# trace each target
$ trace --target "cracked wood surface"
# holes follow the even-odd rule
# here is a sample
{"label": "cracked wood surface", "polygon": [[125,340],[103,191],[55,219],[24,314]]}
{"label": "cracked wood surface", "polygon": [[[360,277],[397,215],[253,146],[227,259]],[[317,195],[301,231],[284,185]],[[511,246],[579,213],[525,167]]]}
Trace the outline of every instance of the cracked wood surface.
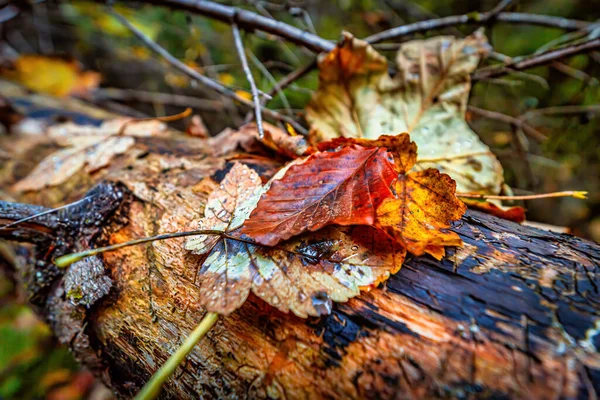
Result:
{"label": "cracked wood surface", "polygon": [[[598,273],[600,246],[587,241],[523,226],[470,211],[453,229],[464,239],[465,247],[450,251],[441,263],[429,257],[409,258],[400,272],[379,288],[343,304],[336,304],[330,317],[303,319],[276,311],[252,295],[246,304],[231,316],[220,319],[164,388],[163,398],[484,398],[595,399],[600,389],[600,301]],[[122,397],[134,395],[201,319],[205,312],[197,306],[196,270],[185,268],[199,256],[178,257],[181,241],[177,239],[159,244],[122,249],[99,257],[112,281],[110,293],[88,308],[73,305],[67,298],[63,274],[44,263],[56,250],[46,242],[30,256],[24,272],[29,291],[38,289],[32,299],[50,323],[58,338]],[[77,218],[98,227],[98,232],[78,231],[81,240],[69,244],[69,249],[119,242],[170,230],[184,219],[200,216],[208,192],[233,164],[225,158],[214,156],[201,139],[175,136],[171,139],[141,138],[129,153],[118,156],[109,167],[90,175],[82,172],[62,186],[14,196],[20,201],[52,207],[77,198],[99,181],[114,182],[105,191],[120,193],[120,201],[92,210],[81,208]],[[40,145],[2,167],[4,191],[48,152],[48,145]],[[246,163],[267,180],[278,163],[241,155],[237,160]],[[75,241],[64,232],[73,218],[63,213],[42,226],[69,242]],[[0,203],[0,218],[7,218],[6,208],[14,217],[16,210]],[[174,216],[170,210],[183,210]]]}

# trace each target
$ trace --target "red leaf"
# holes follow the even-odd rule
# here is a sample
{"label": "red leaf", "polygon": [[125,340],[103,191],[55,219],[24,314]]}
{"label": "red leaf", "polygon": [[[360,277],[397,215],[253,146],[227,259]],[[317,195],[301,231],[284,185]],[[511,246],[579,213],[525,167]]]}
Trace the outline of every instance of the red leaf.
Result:
{"label": "red leaf", "polygon": [[315,231],[327,225],[371,225],[375,223],[377,207],[387,198],[393,196],[390,187],[397,176],[391,155],[383,148],[365,148],[355,144],[334,152],[317,153],[307,158],[305,162],[292,165],[281,179],[273,181],[269,190],[263,195],[254,211],[244,225],[242,232],[262,244],[271,246],[305,231]]}
{"label": "red leaf", "polygon": [[413,167],[417,159],[417,147],[415,143],[411,141],[408,133],[402,133],[398,135],[381,135],[378,139],[372,140],[368,139],[339,137],[328,141],[319,143],[317,147],[319,151],[326,151],[334,149],[338,149],[355,144],[365,147],[381,147],[385,148],[393,155],[396,166],[399,173],[405,173]]}

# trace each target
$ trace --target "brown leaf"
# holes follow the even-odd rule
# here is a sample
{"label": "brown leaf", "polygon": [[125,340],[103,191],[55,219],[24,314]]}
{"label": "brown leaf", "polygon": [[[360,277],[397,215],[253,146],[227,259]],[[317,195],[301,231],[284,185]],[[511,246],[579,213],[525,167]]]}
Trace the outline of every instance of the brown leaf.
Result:
{"label": "brown leaf", "polygon": [[[404,260],[405,250],[393,240],[371,227],[328,227],[317,232],[303,235],[274,247],[262,247],[250,241],[239,232],[238,223],[246,218],[258,201],[258,194],[252,199],[248,194],[261,192],[260,178],[255,172],[242,164],[236,163],[223,180],[205,209],[205,217],[198,222],[198,226],[205,229],[225,229],[228,234],[215,239],[202,235],[199,240],[189,239],[183,246],[193,253],[207,255],[198,273],[200,284],[200,303],[208,311],[229,314],[241,306],[251,292],[283,312],[291,311],[301,317],[329,314],[333,301],[345,301],[359,294],[361,288],[367,288],[383,281],[400,268]],[[165,242],[155,242],[153,246],[170,246]],[[175,254],[171,254],[172,258],[183,259]]]}
{"label": "brown leaf", "polygon": [[249,153],[261,151],[261,144],[288,158],[296,158],[305,154],[309,151],[309,146],[305,138],[299,135],[293,136],[277,127],[267,123],[263,123],[265,137],[260,140],[256,123],[251,123],[243,126],[238,130],[227,128],[215,137],[208,139],[211,147],[216,156],[221,156],[233,152],[239,148]]}
{"label": "brown leaf", "polygon": [[487,39],[478,32],[464,39],[445,36],[403,43],[397,54],[396,61],[397,72],[392,78],[388,73],[388,61],[366,42],[354,38],[346,32],[342,42],[331,52],[319,58],[320,79],[319,88],[306,109],[306,116],[311,126],[311,138],[315,144],[341,136],[376,140],[380,135],[408,132],[419,147],[418,169],[435,168],[447,173],[456,180],[460,192],[500,193],[502,181],[502,167],[488,148],[469,127],[465,120],[466,105],[470,88],[470,73],[476,68],[481,56],[489,51]]}
{"label": "brown leaf", "polygon": [[372,225],[375,221],[377,207],[386,198],[392,196],[390,186],[396,177],[390,154],[383,148],[366,148],[356,145],[352,145],[335,152],[322,152],[311,155],[304,162],[291,165],[280,179],[273,180],[269,189],[261,198],[256,208],[244,225],[242,232],[262,244],[271,246],[306,231],[315,231],[332,224],[343,225]]}

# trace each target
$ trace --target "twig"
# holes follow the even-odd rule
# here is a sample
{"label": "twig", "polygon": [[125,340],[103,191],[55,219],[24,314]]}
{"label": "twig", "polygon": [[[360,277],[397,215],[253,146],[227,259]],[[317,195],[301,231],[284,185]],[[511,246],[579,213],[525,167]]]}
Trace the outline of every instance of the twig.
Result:
{"label": "twig", "polygon": [[135,101],[147,103],[158,103],[184,107],[190,107],[196,109],[209,111],[222,110],[224,107],[222,101],[214,100],[202,99],[190,96],[175,94],[154,92],[130,89],[108,88],[101,88],[95,90],[93,94],[97,99],[102,100],[107,99],[125,101]]}
{"label": "twig", "polygon": [[507,9],[510,5],[514,3],[515,0],[502,0],[501,2],[497,4],[494,8],[487,13],[487,17],[488,21],[491,20],[495,19],[496,16],[501,12]]}
{"label": "twig", "polygon": [[480,69],[474,72],[471,76],[472,80],[475,81],[497,77],[508,73],[513,70],[519,71],[544,65],[563,58],[600,49],[600,38],[595,38],[577,45],[567,47],[549,51],[539,54],[535,54],[531,56],[525,57],[518,61],[514,61],[508,64],[499,66],[492,66]]}
{"label": "twig", "polygon": [[217,322],[219,315],[216,313],[208,312],[194,330],[187,336],[182,344],[169,358],[151,378],[136,396],[134,400],[148,400],[155,399],[159,395],[163,385],[172,375],[175,370],[184,360],[195,346],[208,332]]}
{"label": "twig", "polygon": [[[125,18],[111,9],[108,11],[120,22],[125,26],[140,40],[153,51],[165,59],[170,65],[187,75],[203,84],[207,87],[250,108],[254,108],[255,104],[241,97],[223,85],[201,74],[197,71],[179,60],[158,44],[148,37],[134,26]],[[299,133],[306,133],[306,130],[294,120],[277,112],[267,109],[263,109],[262,112],[269,117],[280,121],[284,121],[292,125]]]}
{"label": "twig", "polygon": [[276,84],[268,93],[269,95],[274,96],[276,93],[281,92],[294,82],[303,77],[315,68],[317,67],[317,61],[315,57],[311,62],[296,70],[287,75]]}
{"label": "twig", "polygon": [[600,113],[600,105],[590,105],[586,106],[572,105],[567,106],[560,106],[550,107],[539,109],[529,111],[519,118],[520,120],[525,121],[533,117],[541,115],[564,115],[571,114],[594,113]]}
{"label": "twig", "polygon": [[525,119],[515,117],[498,112],[489,110],[482,109],[474,106],[468,106],[468,111],[472,112],[486,118],[496,120],[518,128],[523,130],[524,133],[540,142],[546,141],[547,137],[542,133],[530,126]]}
{"label": "twig", "polygon": [[[249,30],[260,30],[280,37],[286,39],[291,42],[305,47],[314,52],[327,52],[333,50],[336,46],[334,42],[327,40],[309,32],[300,29],[280,21],[259,15],[250,11],[205,0],[146,0],[145,3],[151,3],[163,6],[168,6],[172,8],[181,9],[206,16],[229,24],[237,24],[240,29]],[[98,1],[105,2],[105,0],[95,0]]]}
{"label": "twig", "polygon": [[582,29],[588,26],[588,22],[578,20],[574,20],[558,17],[534,14],[518,13],[500,12],[496,15],[492,14],[493,10],[486,13],[476,12],[462,15],[458,15],[423,21],[397,27],[369,36],[365,40],[372,44],[384,41],[393,40],[409,35],[422,32],[454,26],[468,24],[475,24],[482,25],[488,22],[492,19],[496,21],[519,24],[527,24],[553,27],[568,30],[575,30]]}
{"label": "twig", "polygon": [[232,25],[232,31],[235,44],[246,78],[250,85],[254,107],[255,118],[258,130],[258,135],[261,140],[264,138],[264,129],[262,121],[261,105],[256,84],[248,63],[239,28],[234,22]]}
{"label": "twig", "polygon": [[465,198],[486,199],[501,200],[507,200],[511,201],[516,200],[531,200],[547,198],[566,197],[572,197],[580,199],[587,199],[587,192],[583,191],[563,191],[561,192],[556,192],[550,193],[529,195],[517,196],[486,195],[474,193],[457,193],[455,196]]}
{"label": "twig", "polygon": [[10,20],[14,18],[19,14],[19,9],[15,6],[10,4],[0,9],[0,24],[1,24]]}
{"label": "twig", "polygon": [[[277,87],[278,83],[265,65],[255,56],[253,52],[249,50],[250,59],[253,63],[259,70],[262,74],[273,86],[271,90],[274,88],[278,88],[275,91],[277,95],[281,96],[282,101],[283,105],[287,111],[288,115],[292,114],[291,113],[291,106],[285,94],[282,90]],[[266,105],[268,101],[273,99],[273,95],[267,93],[261,100],[261,105],[264,106]]]}

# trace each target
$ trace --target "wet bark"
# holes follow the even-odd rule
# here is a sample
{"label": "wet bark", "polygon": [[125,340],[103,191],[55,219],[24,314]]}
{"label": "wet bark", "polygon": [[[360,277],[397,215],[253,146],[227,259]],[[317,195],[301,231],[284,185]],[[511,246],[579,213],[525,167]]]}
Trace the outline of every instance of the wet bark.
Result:
{"label": "wet bark", "polygon": [[[463,248],[450,250],[440,263],[428,257],[410,257],[400,271],[381,287],[343,304],[336,304],[331,316],[303,319],[277,311],[252,295],[243,307],[231,315],[221,319],[164,388],[163,398],[541,398],[595,398],[600,390],[600,299],[598,269],[600,262],[600,246],[591,242],[520,225],[471,211],[453,227],[466,242]],[[107,183],[95,189],[95,201],[82,203],[2,235],[13,239],[20,234],[29,242],[34,236],[36,245],[18,249],[21,276],[32,301],[51,326],[60,341],[68,345],[79,360],[91,368],[118,394],[126,398],[136,393],[196,325],[204,314],[198,303],[197,269],[189,268],[198,259],[176,260],[152,245],[127,248],[94,259],[77,278],[99,289],[99,295],[85,303],[68,288],[69,273],[51,266],[50,259],[65,252],[122,241],[168,231],[170,211],[182,208],[193,218],[201,213],[208,190],[233,166],[232,155],[218,157],[206,141],[174,134],[168,138],[142,138],[129,153],[116,157],[109,167],[91,174],[81,172],[64,185],[12,196],[21,202],[54,207],[79,198],[100,182]],[[2,167],[5,191],[52,148],[41,144]],[[246,163],[267,179],[278,163],[238,153],[235,161]],[[1,203],[0,218],[5,222],[41,210]]]}

